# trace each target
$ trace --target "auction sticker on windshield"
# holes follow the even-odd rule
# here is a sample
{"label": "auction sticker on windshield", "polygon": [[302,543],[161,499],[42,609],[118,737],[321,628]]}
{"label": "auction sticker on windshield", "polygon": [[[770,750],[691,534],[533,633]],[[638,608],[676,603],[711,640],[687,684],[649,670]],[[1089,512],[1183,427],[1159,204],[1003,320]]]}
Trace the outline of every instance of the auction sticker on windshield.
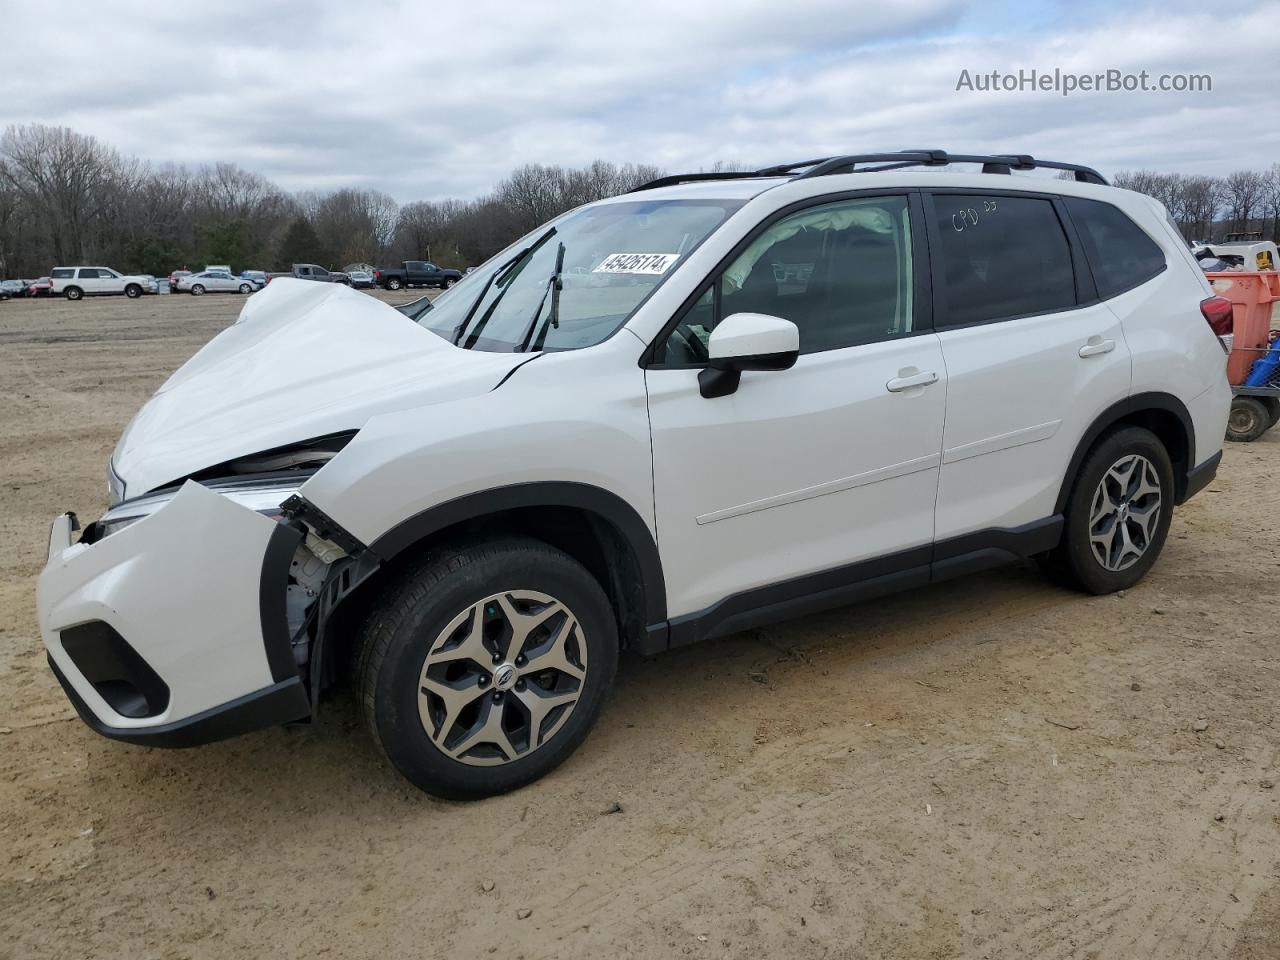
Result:
{"label": "auction sticker on windshield", "polygon": [[639,253],[614,253],[605,258],[599,265],[594,268],[593,272],[662,275],[679,259],[679,254]]}

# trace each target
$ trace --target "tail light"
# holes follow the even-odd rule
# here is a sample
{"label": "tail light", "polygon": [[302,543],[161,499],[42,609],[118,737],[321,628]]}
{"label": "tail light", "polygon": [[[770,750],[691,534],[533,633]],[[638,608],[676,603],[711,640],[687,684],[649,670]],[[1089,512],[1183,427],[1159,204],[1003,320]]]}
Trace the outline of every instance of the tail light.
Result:
{"label": "tail light", "polygon": [[1220,296],[1214,296],[1201,301],[1200,306],[1202,314],[1215,334],[1221,337],[1232,333],[1232,301]]}
{"label": "tail light", "polygon": [[1231,349],[1230,341],[1233,333],[1233,321],[1232,302],[1226,298],[1219,296],[1214,296],[1201,301],[1200,306],[1201,312],[1212,331],[1216,334],[1224,352],[1229,354]]}

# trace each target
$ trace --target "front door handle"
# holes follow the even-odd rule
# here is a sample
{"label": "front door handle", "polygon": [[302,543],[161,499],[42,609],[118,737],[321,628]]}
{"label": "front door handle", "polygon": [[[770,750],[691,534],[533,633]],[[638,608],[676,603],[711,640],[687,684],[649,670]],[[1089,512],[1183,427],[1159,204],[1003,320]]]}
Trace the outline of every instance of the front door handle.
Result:
{"label": "front door handle", "polygon": [[1089,338],[1085,345],[1081,346],[1078,353],[1081,358],[1087,358],[1108,353],[1115,349],[1115,341],[1111,339],[1105,339],[1096,335]]}
{"label": "front door handle", "polygon": [[886,389],[890,392],[902,392],[915,387],[926,387],[937,382],[938,376],[935,372],[926,371],[907,376],[902,376],[891,379],[886,383]]}

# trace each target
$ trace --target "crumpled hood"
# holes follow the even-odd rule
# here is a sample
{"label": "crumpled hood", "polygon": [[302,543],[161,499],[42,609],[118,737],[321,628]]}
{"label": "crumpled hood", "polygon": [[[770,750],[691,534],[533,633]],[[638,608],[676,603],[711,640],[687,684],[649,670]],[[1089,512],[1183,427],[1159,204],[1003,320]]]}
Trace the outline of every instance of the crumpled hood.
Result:
{"label": "crumpled hood", "polygon": [[529,355],[488,353],[458,349],[380,301],[341,285],[280,278],[249,298],[236,323],[219,334],[174,373],[147,402],[126,429],[112,458],[129,498],[235,458],[361,426],[375,414],[470,396],[491,390]]}

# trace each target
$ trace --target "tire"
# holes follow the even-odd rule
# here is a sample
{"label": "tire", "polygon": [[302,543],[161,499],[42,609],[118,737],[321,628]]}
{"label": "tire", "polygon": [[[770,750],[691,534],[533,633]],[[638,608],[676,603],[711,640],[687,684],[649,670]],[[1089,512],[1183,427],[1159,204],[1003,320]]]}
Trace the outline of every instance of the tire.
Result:
{"label": "tire", "polygon": [[190,291],[193,296],[202,296],[205,292],[205,287],[200,284],[193,284]]}
{"label": "tire", "polygon": [[1270,416],[1269,429],[1280,422],[1280,398],[1276,397],[1260,397],[1259,399],[1267,410]]}
{"label": "tire", "polygon": [[1042,568],[1054,579],[1072,588],[1099,595],[1126,589],[1139,582],[1155,563],[1165,542],[1173,513],[1175,489],[1172,465],[1166,448],[1154,434],[1144,428],[1127,426],[1104,435],[1085,458],[1067,503],[1062,539],[1057,548],[1040,558]]}
{"label": "tire", "polygon": [[441,285],[441,290],[446,290],[450,288],[456,281],[454,278],[445,278]]}
{"label": "tire", "polygon": [[390,291],[395,291],[400,289],[402,285],[401,281],[397,278],[391,278],[386,281],[385,288]]}
{"label": "tire", "polygon": [[[375,604],[366,623],[357,671],[357,692],[374,740],[401,774],[424,791],[446,800],[476,799],[511,791],[547,774],[573,753],[594,724],[616,672],[619,646],[614,615],[599,583],[574,558],[539,541],[506,538],[432,553],[404,573]],[[520,617],[537,613],[540,606],[555,630],[540,626],[524,633],[523,651],[540,651],[530,660],[515,656],[509,646]],[[530,701],[541,711],[536,736],[531,734]],[[459,693],[452,712],[436,691]],[[456,652],[473,643],[480,659],[466,657]],[[541,663],[553,665],[525,673],[516,670]],[[483,626],[472,634],[466,628],[476,617]],[[549,695],[561,702],[548,708],[542,703]],[[502,740],[484,738],[495,729]]]}
{"label": "tire", "polygon": [[125,287],[124,292],[126,296],[131,299],[136,299],[142,296],[142,288],[136,284],[130,284]]}
{"label": "tire", "polygon": [[73,301],[77,301],[81,300],[84,294],[81,288],[72,286],[65,288],[64,293],[67,300]]}
{"label": "tire", "polygon": [[239,293],[244,294],[250,294],[252,291],[252,287],[249,283],[244,283],[239,286]]}
{"label": "tire", "polygon": [[1259,398],[1247,396],[1235,396],[1231,404],[1226,432],[1226,439],[1235,442],[1252,442],[1262,435],[1273,423],[1271,413]]}

